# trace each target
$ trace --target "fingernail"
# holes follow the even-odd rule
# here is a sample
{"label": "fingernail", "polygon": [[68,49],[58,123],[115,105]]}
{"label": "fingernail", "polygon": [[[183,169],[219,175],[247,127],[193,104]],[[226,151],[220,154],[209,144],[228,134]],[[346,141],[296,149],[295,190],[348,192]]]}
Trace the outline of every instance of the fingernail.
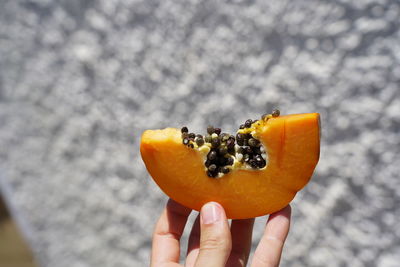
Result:
{"label": "fingernail", "polygon": [[212,224],[220,220],[221,218],[221,211],[222,213],[220,206],[215,203],[214,203],[211,202],[204,205],[201,211],[201,215],[203,223],[206,224]]}

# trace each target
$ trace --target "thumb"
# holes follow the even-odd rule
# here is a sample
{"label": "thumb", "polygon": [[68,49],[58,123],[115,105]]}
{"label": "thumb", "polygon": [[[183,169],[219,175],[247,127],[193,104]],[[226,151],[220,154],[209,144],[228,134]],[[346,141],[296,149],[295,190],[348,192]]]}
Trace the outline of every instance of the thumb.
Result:
{"label": "thumb", "polygon": [[229,227],[225,212],[221,205],[215,202],[209,202],[202,207],[200,214],[200,239],[199,254],[194,266],[201,267],[205,266],[210,267],[224,267],[231,251],[231,236]]}

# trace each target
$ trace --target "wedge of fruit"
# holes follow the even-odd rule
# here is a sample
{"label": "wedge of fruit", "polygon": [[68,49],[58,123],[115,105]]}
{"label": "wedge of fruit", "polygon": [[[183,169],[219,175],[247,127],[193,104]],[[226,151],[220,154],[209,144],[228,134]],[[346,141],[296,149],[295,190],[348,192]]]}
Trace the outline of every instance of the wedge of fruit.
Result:
{"label": "wedge of fruit", "polygon": [[295,194],[309,182],[319,158],[320,142],[320,121],[318,113],[300,114],[280,116],[278,110],[274,110],[271,114],[264,114],[260,120],[247,120],[239,129],[235,135],[222,133],[221,129],[208,126],[206,136],[189,133],[187,126],[181,129],[169,128],[161,130],[148,130],[143,133],[140,148],[142,158],[150,174],[158,185],[169,197],[182,204],[197,211],[207,202],[214,201],[219,203],[225,208],[228,218],[238,219],[255,217],[272,213],[283,208],[294,198]]}

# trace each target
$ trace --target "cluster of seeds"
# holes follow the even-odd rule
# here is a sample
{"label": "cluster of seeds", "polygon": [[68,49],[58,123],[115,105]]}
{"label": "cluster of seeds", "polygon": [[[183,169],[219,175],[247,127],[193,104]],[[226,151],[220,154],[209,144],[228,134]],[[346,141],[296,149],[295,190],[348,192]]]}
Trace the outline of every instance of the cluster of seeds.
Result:
{"label": "cluster of seeds", "polygon": [[206,160],[204,164],[207,169],[207,175],[210,177],[217,177],[219,173],[225,174],[230,173],[231,167],[234,163],[235,151],[235,137],[226,133],[221,133],[221,128],[215,128],[212,126],[207,127],[207,134],[205,138],[206,142],[211,144],[210,150],[207,156]]}
{"label": "cluster of seeds", "polygon": [[[199,134],[189,133],[188,127],[182,127],[181,131],[183,144],[191,148],[197,147],[198,149],[202,149],[205,145],[208,152],[204,163],[208,177],[219,177],[230,172],[232,169],[235,162],[239,162],[242,166],[246,166],[255,169],[264,168],[266,165],[267,155],[264,147],[259,140],[254,137],[251,133],[244,133],[246,128],[251,128],[253,123],[255,123],[259,120],[254,120],[248,119],[244,124],[240,125],[238,132],[235,136],[225,133],[221,133],[221,129],[210,126],[207,129],[207,134],[203,136]],[[278,117],[280,114],[279,110],[275,110],[270,114],[264,114],[261,119],[265,121],[272,117]]]}
{"label": "cluster of seeds", "polygon": [[193,148],[195,142],[198,147],[207,146],[210,148],[208,153],[204,164],[207,169],[207,175],[210,177],[216,177],[220,174],[218,173],[225,174],[229,173],[234,162],[236,153],[235,148],[235,137],[226,133],[221,133],[221,128],[215,128],[210,125],[207,129],[207,135],[203,137],[202,135],[191,133],[189,133],[187,127],[183,127],[181,130],[182,134],[183,144]]}
{"label": "cluster of seeds", "polygon": [[246,134],[238,133],[236,136],[238,146],[236,158],[239,161],[249,164],[253,169],[262,168],[266,166],[266,159],[265,148],[261,145],[260,141],[256,139],[250,134]]}

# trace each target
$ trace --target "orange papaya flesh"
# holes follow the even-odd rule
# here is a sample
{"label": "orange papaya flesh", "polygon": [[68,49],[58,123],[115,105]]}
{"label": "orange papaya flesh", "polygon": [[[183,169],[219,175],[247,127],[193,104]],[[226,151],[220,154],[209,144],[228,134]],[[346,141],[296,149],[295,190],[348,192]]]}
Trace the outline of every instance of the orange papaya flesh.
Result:
{"label": "orange papaya flesh", "polygon": [[252,124],[251,131],[264,147],[268,156],[267,163],[264,168],[256,169],[243,168],[240,164],[232,167],[230,172],[219,178],[211,178],[207,176],[204,165],[205,155],[198,149],[194,149],[182,144],[182,135],[180,129],[170,128],[159,130],[148,130],[143,133],[140,148],[142,158],[149,173],[160,188],[171,198],[185,206],[198,211],[206,203],[210,201],[216,201],[224,207],[228,218],[235,219],[251,218],[272,213],[283,208],[294,198],[295,194],[308,183],[319,159],[320,143],[320,119],[318,113],[307,113],[281,116],[277,117],[268,116],[268,118],[259,120]]}

